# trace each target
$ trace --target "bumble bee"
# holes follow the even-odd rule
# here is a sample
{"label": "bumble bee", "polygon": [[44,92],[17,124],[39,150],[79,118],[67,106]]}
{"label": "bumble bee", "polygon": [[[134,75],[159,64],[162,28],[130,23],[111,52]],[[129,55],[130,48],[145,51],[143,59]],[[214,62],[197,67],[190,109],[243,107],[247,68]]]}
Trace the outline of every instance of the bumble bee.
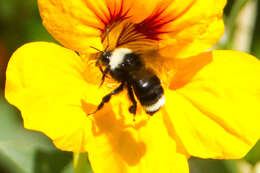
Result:
{"label": "bumble bee", "polygon": [[[101,64],[99,66],[102,73],[103,73],[101,85],[102,85],[105,79],[106,75],[110,74],[112,78],[121,83],[118,87],[104,97],[94,113],[101,109],[105,103],[109,101],[112,95],[115,95],[120,92],[125,88],[127,89],[129,98],[133,104],[129,108],[129,112],[136,115],[137,104],[135,96],[143,107],[147,114],[152,115],[159,110],[161,106],[165,105],[164,91],[159,78],[155,74],[150,68],[147,68],[141,58],[142,55],[135,53],[131,49],[127,48],[115,48],[117,49],[106,51],[99,51],[101,52],[97,60],[97,64]],[[101,65],[106,67],[102,71]]]}

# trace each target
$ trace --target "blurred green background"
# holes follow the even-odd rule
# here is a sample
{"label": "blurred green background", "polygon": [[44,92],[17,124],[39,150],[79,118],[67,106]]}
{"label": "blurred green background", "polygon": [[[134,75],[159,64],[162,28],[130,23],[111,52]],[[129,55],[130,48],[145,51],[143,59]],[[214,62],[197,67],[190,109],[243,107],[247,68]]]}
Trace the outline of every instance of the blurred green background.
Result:
{"label": "blurred green background", "polygon": [[[4,83],[5,77],[5,71],[8,60],[12,53],[16,49],[25,43],[35,41],[55,41],[42,26],[40,17],[38,12],[36,0],[28,0],[24,1],[18,0],[0,0],[0,173],[73,173],[72,157],[72,153],[60,151],[56,149],[48,138],[42,134],[23,129],[22,120],[18,110],[6,102],[3,96]],[[230,0],[225,10],[225,20],[227,25],[226,33],[216,48],[225,48],[246,51],[260,58],[260,18],[257,13],[260,8],[260,3],[257,3],[257,0]],[[194,158],[190,159],[190,165],[191,173],[258,173],[256,166],[260,158],[260,144],[259,142],[244,159],[224,161],[225,160],[205,160]],[[86,172],[91,172],[90,167]]]}

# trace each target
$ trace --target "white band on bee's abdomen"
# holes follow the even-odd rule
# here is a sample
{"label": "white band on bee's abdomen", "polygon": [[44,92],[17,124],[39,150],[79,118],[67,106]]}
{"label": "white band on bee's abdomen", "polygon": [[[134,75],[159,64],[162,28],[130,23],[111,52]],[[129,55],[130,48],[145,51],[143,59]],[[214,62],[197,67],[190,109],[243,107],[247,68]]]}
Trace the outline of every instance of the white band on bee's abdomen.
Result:
{"label": "white band on bee's abdomen", "polygon": [[163,94],[157,102],[153,104],[148,106],[144,106],[144,108],[146,111],[147,112],[157,112],[155,111],[159,110],[159,108],[165,104],[165,98]]}

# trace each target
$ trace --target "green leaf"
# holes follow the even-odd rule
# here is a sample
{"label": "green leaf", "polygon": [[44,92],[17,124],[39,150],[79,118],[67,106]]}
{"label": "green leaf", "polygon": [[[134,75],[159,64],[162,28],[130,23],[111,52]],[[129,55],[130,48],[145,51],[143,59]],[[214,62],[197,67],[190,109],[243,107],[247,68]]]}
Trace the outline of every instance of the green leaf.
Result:
{"label": "green leaf", "polygon": [[88,159],[88,154],[86,153],[74,153],[73,160],[74,165],[74,169],[75,173],[92,173],[90,165]]}
{"label": "green leaf", "polygon": [[256,23],[253,35],[252,47],[252,51],[253,55],[258,56],[256,57],[260,58],[260,33],[259,35],[260,27],[260,19],[259,15],[260,15],[259,11],[260,7],[260,2],[256,3],[258,4],[258,17],[256,19]]}
{"label": "green leaf", "polygon": [[260,161],[260,141],[258,141],[258,142],[254,147],[247,155],[245,158],[245,160],[249,162],[250,164],[254,165],[258,162]]}
{"label": "green leaf", "polygon": [[58,173],[62,171],[66,165],[70,163],[72,159],[72,153],[64,152],[56,149],[48,138],[42,134],[37,132],[27,130],[23,128],[22,123],[21,117],[16,109],[12,106],[6,103],[2,95],[0,93],[0,166],[12,173]]}
{"label": "green leaf", "polygon": [[233,160],[227,161],[222,160],[206,159],[201,159],[192,157],[189,161],[190,171],[190,173],[238,173],[236,165],[236,161],[231,161]]}
{"label": "green leaf", "polygon": [[74,173],[74,171],[73,162],[71,162],[67,165],[66,165],[62,172],[63,173]]}

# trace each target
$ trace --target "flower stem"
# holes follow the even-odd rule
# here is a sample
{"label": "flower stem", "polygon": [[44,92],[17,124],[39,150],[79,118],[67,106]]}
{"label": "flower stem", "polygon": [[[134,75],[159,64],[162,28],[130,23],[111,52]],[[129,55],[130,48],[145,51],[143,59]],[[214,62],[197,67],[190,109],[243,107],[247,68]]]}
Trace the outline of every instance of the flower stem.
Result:
{"label": "flower stem", "polygon": [[88,159],[88,154],[86,153],[74,153],[73,155],[73,159],[74,173],[91,173],[91,169]]}
{"label": "flower stem", "polygon": [[235,33],[234,31],[233,44],[233,49],[242,51],[246,52],[250,52],[251,48],[252,38],[253,38],[255,23],[256,23],[257,5],[257,0],[252,0],[248,2],[244,8],[240,13],[237,19],[237,25]]}
{"label": "flower stem", "polygon": [[227,49],[231,49],[233,48],[234,36],[236,30],[237,18],[239,15],[241,11],[250,0],[237,0],[233,2],[235,3],[234,4],[232,8],[229,16],[226,21],[226,25],[227,31],[226,30],[227,39],[226,43],[224,47]]}

